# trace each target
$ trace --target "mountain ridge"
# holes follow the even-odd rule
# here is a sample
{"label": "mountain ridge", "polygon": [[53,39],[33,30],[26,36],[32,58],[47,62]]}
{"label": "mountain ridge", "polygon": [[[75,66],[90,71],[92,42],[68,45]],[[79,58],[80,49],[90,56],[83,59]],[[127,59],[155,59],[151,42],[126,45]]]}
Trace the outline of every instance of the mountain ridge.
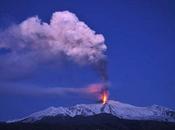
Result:
{"label": "mountain ridge", "polygon": [[171,122],[175,122],[175,111],[169,108],[164,107],[156,105],[154,105],[146,107],[139,107],[132,105],[124,103],[118,102],[120,101],[109,100],[106,104],[102,104],[98,103],[99,104],[78,104],[74,106],[68,107],[53,107],[53,106],[38,112],[33,113],[30,115],[26,117],[19,119],[15,120],[7,121],[8,123],[19,122],[26,122],[26,123],[39,121],[40,120],[45,117],[51,117],[60,116],[65,117],[67,116],[74,117],[78,115],[85,116],[85,117],[88,116],[97,115],[103,113],[111,114],[112,115],[121,119],[138,120],[151,120],[158,121]]}

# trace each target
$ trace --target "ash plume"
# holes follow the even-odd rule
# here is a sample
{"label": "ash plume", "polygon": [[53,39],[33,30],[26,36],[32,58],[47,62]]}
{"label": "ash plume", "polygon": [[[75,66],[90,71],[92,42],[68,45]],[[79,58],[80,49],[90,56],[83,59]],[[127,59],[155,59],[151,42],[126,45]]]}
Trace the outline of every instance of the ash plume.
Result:
{"label": "ash plume", "polygon": [[[13,84],[7,83],[5,84],[1,84],[0,93],[0,95],[10,95],[33,96],[31,97],[36,96],[63,96],[71,94],[72,95],[78,95],[82,97],[85,97],[90,98],[94,97],[98,98],[99,94],[100,94],[102,89],[103,89],[103,85],[102,83],[98,83],[90,84],[86,86],[82,87],[77,88],[79,89],[74,89],[77,87],[50,87],[48,88],[44,87],[40,87],[33,85],[29,85],[24,87],[24,85],[20,84]],[[11,89],[12,88],[14,89]]]}
{"label": "ash plume", "polygon": [[17,72],[25,74],[35,69],[38,65],[52,61],[56,61],[61,62],[61,60],[66,59],[76,63],[81,66],[88,65],[94,67],[101,77],[102,81],[106,83],[108,79],[106,67],[106,57],[105,53],[107,49],[105,42],[104,36],[102,34],[98,34],[84,23],[84,22],[79,20],[76,15],[68,11],[64,11],[58,12],[53,13],[49,23],[43,21],[37,16],[31,17],[16,25],[13,25],[5,30],[0,32],[0,49],[10,50],[5,54],[0,56],[0,61],[1,63],[0,68],[1,72],[6,71],[11,75],[10,73],[16,72],[16,67],[21,69]]}

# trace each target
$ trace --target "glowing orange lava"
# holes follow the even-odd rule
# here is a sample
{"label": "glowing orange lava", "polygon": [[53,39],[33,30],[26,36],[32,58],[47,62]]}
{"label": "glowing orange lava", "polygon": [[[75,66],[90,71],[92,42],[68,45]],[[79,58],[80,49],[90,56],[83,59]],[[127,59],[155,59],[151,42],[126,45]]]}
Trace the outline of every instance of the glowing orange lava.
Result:
{"label": "glowing orange lava", "polygon": [[102,94],[102,98],[101,96],[102,100],[102,104],[106,104],[108,99],[108,94],[105,90]]}

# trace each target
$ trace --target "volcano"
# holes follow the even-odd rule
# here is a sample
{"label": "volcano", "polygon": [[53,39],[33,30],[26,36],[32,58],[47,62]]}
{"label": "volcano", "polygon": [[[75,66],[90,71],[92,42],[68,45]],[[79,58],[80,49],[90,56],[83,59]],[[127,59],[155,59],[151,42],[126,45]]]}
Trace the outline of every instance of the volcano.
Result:
{"label": "volcano", "polygon": [[117,101],[109,100],[107,102],[105,98],[105,102],[94,104],[78,104],[74,106],[68,107],[50,107],[46,109],[32,114],[26,117],[19,119],[9,121],[0,123],[0,129],[5,130],[23,130],[21,129],[30,130],[53,130],[57,129],[66,130],[114,130],[118,129],[121,130],[175,130],[175,111],[171,109],[164,107],[156,105],[145,107],[139,107]]}
{"label": "volcano", "polygon": [[79,104],[74,106],[68,107],[50,107],[46,109],[32,114],[26,117],[20,119],[8,121],[8,123],[16,122],[20,122],[29,123],[40,121],[46,117],[52,118],[50,117],[63,117],[61,118],[67,117],[71,117],[82,116],[86,117],[101,114],[109,114],[116,117],[120,119],[137,120],[145,120],[156,121],[171,122],[175,122],[175,111],[171,109],[164,107],[156,105],[154,105],[146,107],[139,107],[132,105],[124,103],[117,101],[110,100],[105,103],[91,104]]}

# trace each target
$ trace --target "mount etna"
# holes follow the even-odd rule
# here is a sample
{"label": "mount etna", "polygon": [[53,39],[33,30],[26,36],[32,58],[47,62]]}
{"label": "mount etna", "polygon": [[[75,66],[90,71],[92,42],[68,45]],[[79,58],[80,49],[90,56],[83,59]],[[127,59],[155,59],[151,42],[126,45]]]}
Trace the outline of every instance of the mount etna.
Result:
{"label": "mount etna", "polygon": [[82,129],[95,130],[99,129],[106,130],[117,130],[115,129],[126,130],[175,130],[175,111],[171,109],[164,107],[156,105],[145,107],[138,107],[128,104],[117,101],[110,100],[104,104],[99,103],[97,104],[79,104],[74,106],[68,107],[50,107],[46,109],[32,114],[26,117],[1,123],[0,129],[7,130],[11,130],[26,129],[24,130],[33,129],[41,130],[50,129],[48,130],[57,129],[63,129],[61,130],[68,129],[73,130]]}

